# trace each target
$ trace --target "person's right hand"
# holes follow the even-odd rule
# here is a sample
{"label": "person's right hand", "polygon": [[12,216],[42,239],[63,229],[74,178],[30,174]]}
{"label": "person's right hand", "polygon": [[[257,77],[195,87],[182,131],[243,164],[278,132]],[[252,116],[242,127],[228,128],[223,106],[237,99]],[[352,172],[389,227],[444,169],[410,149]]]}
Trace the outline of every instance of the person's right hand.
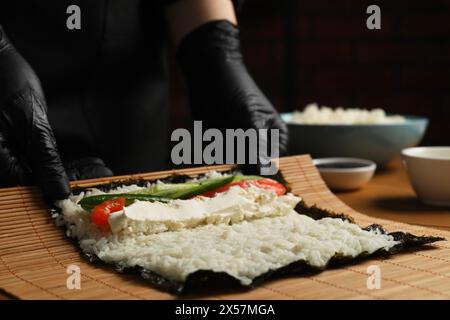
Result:
{"label": "person's right hand", "polygon": [[113,176],[113,171],[106,166],[102,159],[95,157],[85,157],[69,161],[64,161],[64,165],[67,175],[70,180],[74,180],[89,179],[101,177],[106,177]]}
{"label": "person's right hand", "polygon": [[0,25],[0,187],[4,187],[29,184],[35,182],[41,187],[45,196],[49,200],[65,199],[70,193],[70,188],[68,178],[58,152],[53,132],[47,118],[46,105],[39,80],[30,66],[15,49],[8,40]]}
{"label": "person's right hand", "polygon": [[38,78],[30,66],[15,49],[6,37],[0,25],[0,187],[4,187],[37,183],[41,188],[45,196],[50,202],[66,198],[70,193],[69,179],[74,180],[111,176],[113,172],[107,167],[101,159],[94,157],[87,157],[70,161],[63,164],[57,149],[55,138],[47,117],[47,109],[43,93]]}

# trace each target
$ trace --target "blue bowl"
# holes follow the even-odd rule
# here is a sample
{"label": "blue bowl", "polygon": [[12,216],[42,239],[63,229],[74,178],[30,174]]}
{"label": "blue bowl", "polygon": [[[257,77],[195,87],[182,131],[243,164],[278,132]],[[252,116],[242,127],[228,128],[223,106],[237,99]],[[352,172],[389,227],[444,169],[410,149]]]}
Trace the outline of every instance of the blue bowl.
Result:
{"label": "blue bowl", "polygon": [[336,125],[322,124],[318,125],[289,123],[293,113],[282,113],[282,119],[288,124],[290,140],[289,144],[290,154],[311,154],[313,158],[332,157],[351,157],[367,159],[375,162],[380,166],[384,165],[395,157],[399,156],[402,149],[418,145],[422,139],[428,126],[428,119],[423,117],[411,116],[405,116],[406,121],[402,123],[390,124],[380,124]]}

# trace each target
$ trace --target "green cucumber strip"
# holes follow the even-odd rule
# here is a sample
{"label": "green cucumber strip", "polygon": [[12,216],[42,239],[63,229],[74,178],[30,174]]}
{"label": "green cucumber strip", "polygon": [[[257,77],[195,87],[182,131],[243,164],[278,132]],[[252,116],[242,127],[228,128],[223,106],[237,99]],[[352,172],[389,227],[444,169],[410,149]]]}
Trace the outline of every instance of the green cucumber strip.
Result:
{"label": "green cucumber strip", "polygon": [[212,190],[216,189],[233,181],[234,176],[229,176],[222,178],[215,178],[206,180],[199,182],[198,186],[192,188],[180,189],[169,197],[176,199],[187,199],[194,196],[199,195]]}
{"label": "green cucumber strip", "polygon": [[94,196],[86,197],[80,200],[79,204],[81,205],[83,209],[90,211],[97,205],[108,200],[113,200],[122,197],[126,197],[126,205],[132,204],[135,200],[144,201],[152,201],[167,202],[173,199],[187,199],[194,196],[202,194],[220,187],[233,181],[234,175],[222,178],[217,178],[205,180],[197,183],[171,184],[167,184],[155,185],[156,188],[151,191],[152,188],[148,188],[146,193],[132,193],[110,194],[103,194]]}
{"label": "green cucumber strip", "polygon": [[[220,181],[220,179],[225,179],[229,177],[225,177],[223,178],[214,178],[205,180],[198,182],[172,183],[159,183],[152,186],[148,188],[135,191],[127,192],[130,194],[143,194],[164,197],[175,198],[179,198],[179,194],[184,194],[183,191],[194,190],[198,187],[199,188],[203,189],[205,183],[210,183],[214,185],[215,183]],[[258,176],[252,176],[236,175],[229,183],[245,180],[257,180],[262,178]]]}
{"label": "green cucumber strip", "polygon": [[126,199],[125,205],[131,205],[135,200],[155,202],[154,201],[164,202],[168,202],[172,200],[171,199],[149,195],[139,194],[130,194],[124,193],[122,194],[104,194],[87,197],[81,199],[79,203],[83,209],[87,211],[91,211],[95,206],[105,201],[112,200],[116,199],[120,197],[125,197]]}
{"label": "green cucumber strip", "polygon": [[172,198],[171,195],[172,195],[178,191],[196,187],[200,184],[198,183],[187,183],[171,184],[161,183],[153,186],[152,187],[140,190],[129,192],[131,194],[143,194],[164,197],[168,197]]}
{"label": "green cucumber strip", "polygon": [[157,184],[149,188],[141,190],[130,192],[130,194],[143,194],[174,199],[185,199],[193,196],[198,195],[217,188],[222,186],[228,183],[234,182],[236,177],[238,180],[235,181],[243,180],[246,176],[228,176],[221,178],[213,178],[197,182],[192,182],[173,184],[164,184],[166,183]]}

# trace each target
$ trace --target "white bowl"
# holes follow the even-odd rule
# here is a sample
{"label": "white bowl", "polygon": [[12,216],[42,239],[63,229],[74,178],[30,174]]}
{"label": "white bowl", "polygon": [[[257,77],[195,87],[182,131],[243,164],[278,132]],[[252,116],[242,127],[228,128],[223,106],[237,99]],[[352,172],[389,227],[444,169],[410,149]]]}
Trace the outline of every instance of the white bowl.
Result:
{"label": "white bowl", "polygon": [[415,148],[407,148],[402,151],[402,162],[407,172],[414,190],[421,201],[427,204],[441,206],[450,206],[450,147],[417,147]]}
{"label": "white bowl", "polygon": [[[376,169],[376,165],[375,162],[368,160],[356,158],[323,158],[319,159],[315,159],[314,162],[323,179],[330,189],[340,191],[354,190],[362,187],[370,181]],[[348,166],[345,164],[353,164],[353,166]]]}

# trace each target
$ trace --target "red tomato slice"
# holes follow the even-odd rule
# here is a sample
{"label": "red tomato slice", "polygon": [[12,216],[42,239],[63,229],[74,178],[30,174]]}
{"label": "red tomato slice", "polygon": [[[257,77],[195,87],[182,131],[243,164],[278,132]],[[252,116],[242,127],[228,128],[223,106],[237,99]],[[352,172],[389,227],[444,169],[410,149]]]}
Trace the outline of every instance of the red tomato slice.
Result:
{"label": "red tomato slice", "polygon": [[275,180],[267,178],[261,178],[263,179],[247,180],[243,180],[227,184],[214,190],[202,194],[202,196],[208,197],[212,197],[219,193],[229,190],[232,186],[239,186],[242,188],[246,188],[251,185],[264,189],[268,190],[273,191],[279,196],[285,194],[287,190],[282,184]]}
{"label": "red tomato slice", "polygon": [[91,216],[91,221],[98,226],[104,228],[108,228],[109,226],[108,222],[108,218],[111,213],[123,210],[126,201],[125,197],[120,197],[116,199],[104,201],[93,208]]}
{"label": "red tomato slice", "polygon": [[254,180],[250,180],[254,185],[260,188],[273,191],[279,196],[284,195],[287,191],[284,185],[275,180],[267,178],[263,178],[263,179]]}

